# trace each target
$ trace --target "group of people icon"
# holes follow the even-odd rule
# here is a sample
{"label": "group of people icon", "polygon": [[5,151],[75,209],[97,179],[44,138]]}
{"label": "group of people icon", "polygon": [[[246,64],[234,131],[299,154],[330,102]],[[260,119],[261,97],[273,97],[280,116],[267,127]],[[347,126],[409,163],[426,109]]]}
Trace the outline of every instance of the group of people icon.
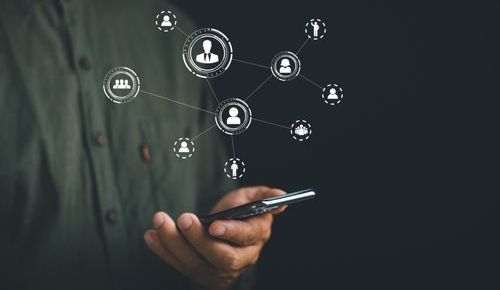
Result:
{"label": "group of people icon", "polygon": [[299,136],[304,136],[308,134],[309,133],[309,129],[305,126],[302,124],[301,124],[295,128],[294,133],[295,134]]}
{"label": "group of people icon", "polygon": [[115,89],[131,89],[131,85],[130,87],[128,79],[117,79],[116,78],[115,83],[112,88]]}

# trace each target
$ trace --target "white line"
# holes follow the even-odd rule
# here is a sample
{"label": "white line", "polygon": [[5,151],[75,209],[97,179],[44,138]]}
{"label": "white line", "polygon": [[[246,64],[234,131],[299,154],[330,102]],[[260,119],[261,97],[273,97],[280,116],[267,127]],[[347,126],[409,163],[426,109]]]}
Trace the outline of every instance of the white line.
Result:
{"label": "white line", "polygon": [[299,74],[300,77],[309,82],[315,86],[321,89],[322,91],[323,89],[323,87],[311,80],[307,78],[301,74]]}
{"label": "white line", "polygon": [[178,28],[176,29],[187,37],[188,37],[190,36],[179,27],[177,26],[174,28]]}
{"label": "white line", "polygon": [[220,102],[210,82],[208,78],[206,80],[208,84],[208,86],[209,86],[212,93],[217,102],[218,105]]}
{"label": "white line", "polygon": [[266,69],[270,69],[270,67],[255,63],[241,60],[234,58],[233,59],[234,61],[246,64],[251,65],[258,67],[264,68]]}
{"label": "white line", "polygon": [[306,38],[306,39],[299,49],[297,50],[296,55],[300,55],[299,54],[301,51],[305,46],[308,42],[309,40],[309,38]]}
{"label": "white line", "polygon": [[181,105],[194,109],[208,113],[215,115],[216,115],[216,113],[206,110],[190,105],[179,101],[175,100],[162,96],[149,92],[142,90],[140,90],[140,92],[165,100],[173,102],[177,104]]}
{"label": "white line", "polygon": [[288,130],[291,128],[289,127],[275,123],[259,119],[253,118],[251,119],[253,120],[267,124],[275,126],[282,128],[284,128]]}
{"label": "white line", "polygon": [[232,148],[233,154],[233,158],[236,158],[235,148],[234,141],[234,137],[235,136],[231,135]]}
{"label": "white line", "polygon": [[216,126],[217,125],[212,125],[212,126],[206,129],[202,132],[191,139],[194,141],[198,138],[204,134],[208,132]]}
{"label": "white line", "polygon": [[244,101],[246,101],[261,88],[272,76],[272,74],[270,74],[257,88],[244,99]]}

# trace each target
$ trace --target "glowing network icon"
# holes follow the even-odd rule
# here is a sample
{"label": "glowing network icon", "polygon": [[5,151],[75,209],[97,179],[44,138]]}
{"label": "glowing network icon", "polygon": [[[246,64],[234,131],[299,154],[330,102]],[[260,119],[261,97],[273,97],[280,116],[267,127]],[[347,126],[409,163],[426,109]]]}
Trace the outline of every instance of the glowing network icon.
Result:
{"label": "glowing network icon", "polygon": [[292,52],[288,51],[284,51],[276,54],[273,58],[271,62],[271,71],[274,76],[279,80],[284,81],[288,81],[292,80],[298,76],[299,76],[301,65],[300,61],[297,55]]}
{"label": "glowing network icon", "polygon": [[221,31],[211,28],[204,28],[196,31],[189,35],[184,43],[182,56],[185,64],[189,71],[195,75],[202,78],[213,78],[218,76],[227,70],[231,63],[233,56],[233,51],[231,43],[227,37]]}
{"label": "glowing network icon", "polygon": [[230,135],[237,135],[242,133],[247,130],[251,123],[252,119],[252,113],[250,108],[245,101],[237,98],[231,98],[223,101],[219,104],[216,110],[215,122],[219,129],[224,133]]}
{"label": "glowing network icon", "polygon": [[[191,158],[195,152],[195,140],[215,127],[223,133],[231,136],[233,157],[225,162],[223,168],[224,175],[230,179],[240,179],[246,174],[246,164],[235,155],[234,136],[241,134],[247,130],[253,121],[288,130],[292,139],[299,142],[304,142],[310,139],[313,131],[310,123],[302,119],[297,120],[287,126],[253,117],[252,111],[246,102],[274,76],[278,81],[287,82],[293,80],[298,77],[321,89],[321,98],[327,104],[332,106],[337,105],[341,102],[344,96],[341,86],[335,83],[322,86],[302,75],[299,54],[310,40],[316,41],[325,37],[327,31],[325,22],[320,19],[311,19],[306,22],[304,31],[307,37],[299,49],[294,52],[286,50],[276,53],[272,58],[269,66],[259,64],[234,58],[232,45],[228,37],[222,31],[212,28],[201,28],[187,35],[178,25],[176,16],[171,10],[162,10],[155,16],[154,25],[161,32],[178,31],[187,37],[182,47],[182,58],[187,70],[197,77],[206,79],[208,85],[217,103],[217,107],[215,111],[200,108],[160,95],[140,89],[140,82],[136,73],[131,69],[124,66],[111,69],[104,78],[103,90],[107,98],[113,102],[119,104],[131,102],[139,92],[151,96],[214,115],[215,124],[193,137],[178,137],[173,142],[173,152],[177,158],[183,160]],[[270,71],[269,76],[259,84],[257,88],[244,98],[233,97],[219,100],[209,80],[219,76],[227,70],[233,61],[265,69]]]}

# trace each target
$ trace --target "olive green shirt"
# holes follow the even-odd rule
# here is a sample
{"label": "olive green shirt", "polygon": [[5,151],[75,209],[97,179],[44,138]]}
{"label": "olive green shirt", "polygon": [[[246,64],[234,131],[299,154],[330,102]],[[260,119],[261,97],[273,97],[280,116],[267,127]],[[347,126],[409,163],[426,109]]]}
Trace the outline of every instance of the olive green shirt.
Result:
{"label": "olive green shirt", "polygon": [[180,28],[189,33],[196,29],[180,11],[165,1],[32,0],[0,1],[0,253],[0,289],[190,289],[191,283],[152,253],[144,243],[143,232],[151,226],[152,214],[162,209],[175,217],[184,210],[205,214],[219,197],[235,185],[224,178],[222,169],[226,158],[221,132],[213,130],[197,138],[195,155],[187,160],[178,159],[172,151],[174,141],[180,137],[194,137],[215,123],[213,115],[140,93],[132,103],[116,104],[107,99],[102,89],[103,78],[110,69],[119,66],[129,66],[139,75],[142,89],[214,112],[216,104],[205,81],[190,74],[182,62],[181,51],[185,36],[178,29],[164,34],[154,26],[155,15],[162,10],[175,10]]}

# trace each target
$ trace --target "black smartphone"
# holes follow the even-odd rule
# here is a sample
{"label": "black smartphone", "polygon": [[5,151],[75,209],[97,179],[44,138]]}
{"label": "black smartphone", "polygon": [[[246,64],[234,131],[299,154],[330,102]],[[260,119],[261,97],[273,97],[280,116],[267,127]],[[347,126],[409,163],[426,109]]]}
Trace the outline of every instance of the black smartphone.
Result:
{"label": "black smartphone", "polygon": [[303,190],[278,196],[267,198],[242,205],[219,212],[200,218],[200,220],[204,225],[208,226],[216,220],[240,220],[264,214],[280,206],[295,203],[314,198],[316,197],[316,192],[312,188]]}

